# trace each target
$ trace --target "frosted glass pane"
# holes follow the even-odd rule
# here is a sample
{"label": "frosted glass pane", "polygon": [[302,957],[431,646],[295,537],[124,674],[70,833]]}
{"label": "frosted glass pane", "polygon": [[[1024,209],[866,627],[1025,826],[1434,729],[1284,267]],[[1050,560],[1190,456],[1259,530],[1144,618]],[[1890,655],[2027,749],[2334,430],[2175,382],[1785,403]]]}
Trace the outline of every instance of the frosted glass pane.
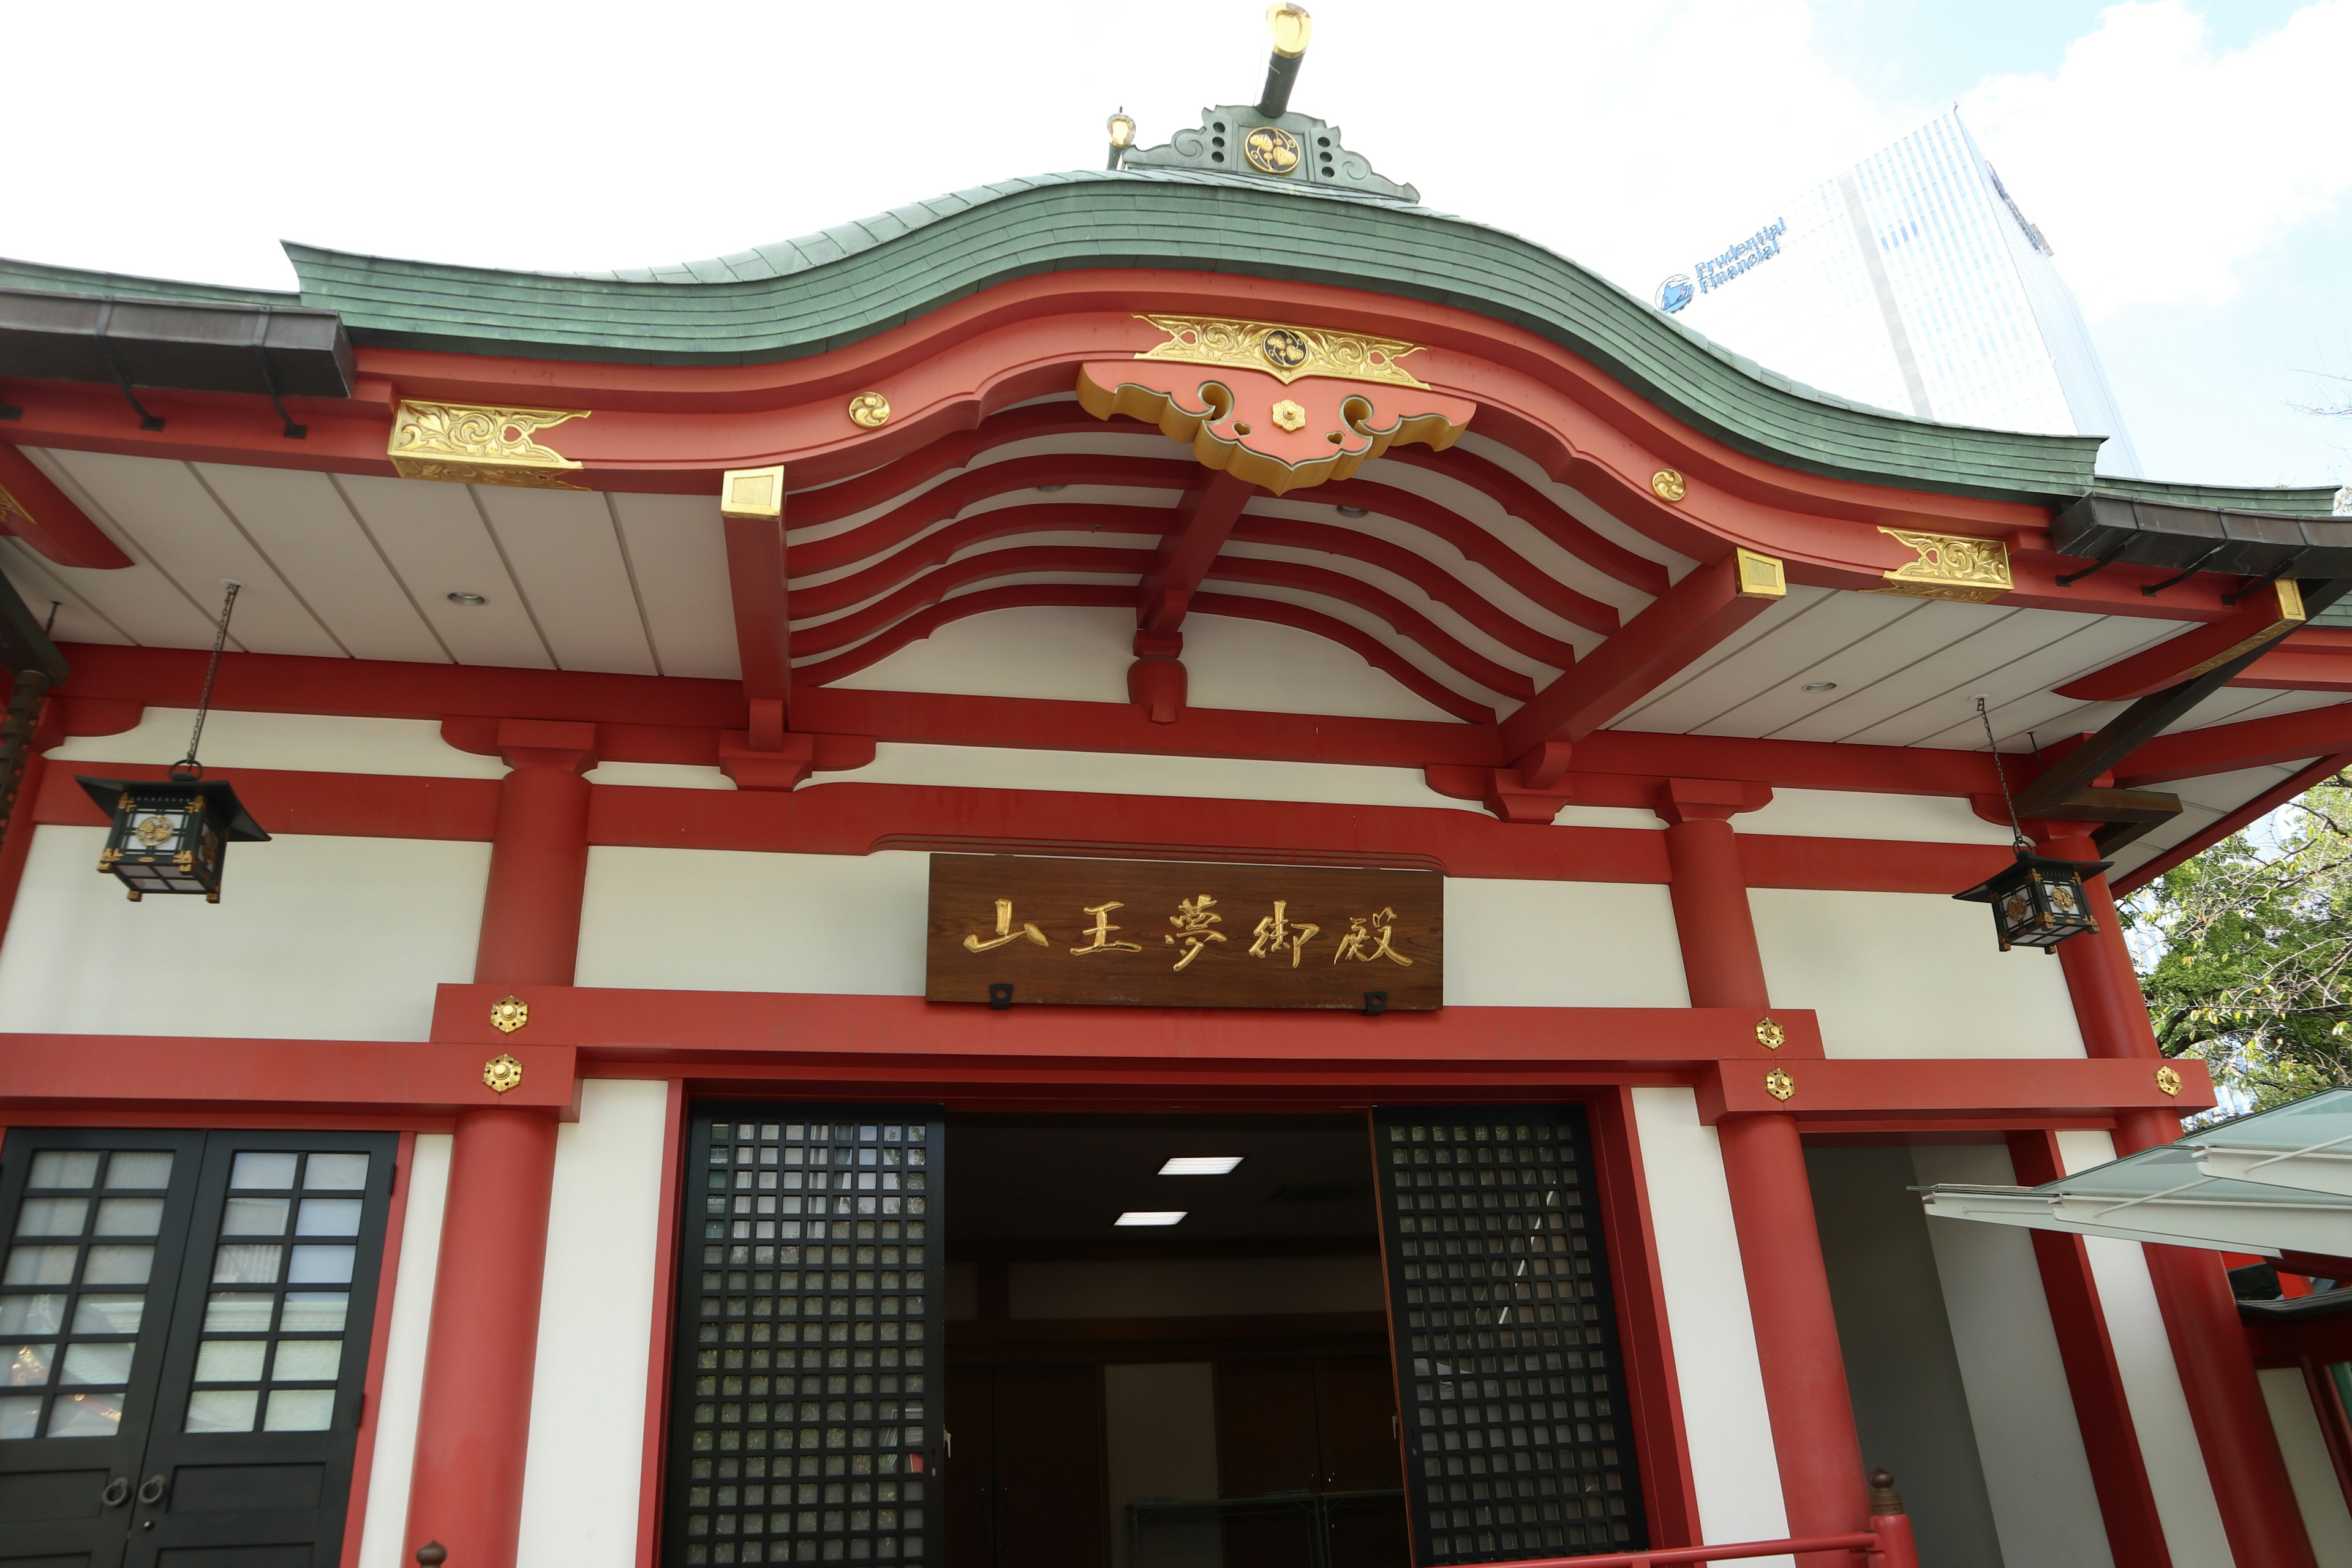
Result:
{"label": "frosted glass pane", "polygon": [[48,1383],[56,1360],[56,1345],[52,1342],[0,1343],[0,1387],[30,1388],[44,1386]]}
{"label": "frosted glass pane", "polygon": [[135,1333],[140,1328],[143,1315],[144,1297],[140,1295],[85,1294],[77,1302],[73,1325],[74,1332],[80,1334]]}
{"label": "frosted glass pane", "polygon": [[173,1158],[173,1152],[166,1151],[147,1151],[113,1152],[107,1171],[106,1186],[117,1189],[157,1190],[168,1186]]}
{"label": "frosted glass pane", "polygon": [[9,1285],[42,1285],[72,1283],[76,1248],[69,1247],[18,1247],[11,1248],[4,1274],[0,1272],[0,1281]]}
{"label": "frosted glass pane", "polygon": [[283,1236],[285,1232],[291,1201],[284,1198],[230,1198],[225,1206],[222,1234],[229,1236]]}
{"label": "frosted glass pane", "polygon": [[252,1430],[258,1397],[257,1390],[201,1390],[191,1395],[184,1430],[191,1433],[215,1433],[246,1432]]}
{"label": "frosted glass pane", "polygon": [[89,1201],[83,1198],[36,1198],[25,1200],[21,1206],[16,1230],[17,1237],[80,1237]]}
{"label": "frosted glass pane", "polygon": [[339,1293],[293,1292],[287,1295],[281,1326],[284,1331],[341,1331],[345,1327],[349,1297]]}
{"label": "frosted glass pane", "polygon": [[298,1156],[292,1153],[243,1152],[235,1155],[230,1185],[236,1189],[288,1189],[294,1185]]}
{"label": "frosted glass pane", "polygon": [[154,1237],[159,1231],[163,1200],[157,1198],[106,1198],[100,1205],[94,1235],[115,1237]]}
{"label": "frosted glass pane", "polygon": [[297,1226],[297,1235],[318,1237],[350,1237],[357,1235],[360,1226],[362,1202],[356,1199],[308,1199],[301,1205]]}
{"label": "frosted glass pane", "polygon": [[299,1246],[293,1248],[293,1258],[288,1282],[319,1284],[347,1283],[352,1279],[355,1249],[349,1247]]}
{"label": "frosted glass pane", "polygon": [[266,1244],[222,1244],[217,1250],[212,1282],[225,1284],[276,1283],[282,1247]]}
{"label": "frosted glass pane", "polygon": [[40,1396],[0,1396],[0,1441],[30,1439],[36,1436],[42,1401]]}
{"label": "frosted glass pane", "polygon": [[60,1383],[67,1384],[117,1384],[128,1383],[135,1342],[79,1342],[68,1345],[63,1363]]}
{"label": "frosted glass pane", "polygon": [[315,1152],[310,1156],[304,1177],[305,1189],[314,1191],[358,1191],[365,1186],[369,1155],[358,1152]]}
{"label": "frosted glass pane", "polygon": [[47,1435],[52,1437],[111,1437],[119,1428],[124,1397],[121,1393],[89,1392],[58,1396],[53,1403]]}
{"label": "frosted glass pane", "polygon": [[335,1395],[332,1390],[280,1390],[271,1392],[264,1429],[271,1431],[314,1431],[327,1429],[331,1423]]}
{"label": "frosted glass pane", "polygon": [[88,1188],[95,1184],[100,1156],[97,1152],[77,1151],[42,1151],[35,1153],[28,1184],[35,1188]]}
{"label": "frosted glass pane", "polygon": [[0,1296],[0,1333],[54,1333],[61,1325],[66,1297],[61,1293]]}
{"label": "frosted glass pane", "polygon": [[197,1383],[260,1382],[268,1345],[265,1340],[207,1340],[202,1342],[194,1376]]}
{"label": "frosted glass pane", "polygon": [[87,1284],[145,1284],[149,1278],[153,1250],[150,1246],[91,1246],[89,1250],[83,1279]]}
{"label": "frosted glass pane", "polygon": [[317,1382],[332,1381],[338,1376],[342,1345],[339,1339],[286,1340],[279,1342],[271,1375],[272,1382]]}
{"label": "frosted glass pane", "polygon": [[208,1299],[204,1327],[206,1331],[267,1331],[269,1327],[274,1296],[268,1293],[215,1292]]}

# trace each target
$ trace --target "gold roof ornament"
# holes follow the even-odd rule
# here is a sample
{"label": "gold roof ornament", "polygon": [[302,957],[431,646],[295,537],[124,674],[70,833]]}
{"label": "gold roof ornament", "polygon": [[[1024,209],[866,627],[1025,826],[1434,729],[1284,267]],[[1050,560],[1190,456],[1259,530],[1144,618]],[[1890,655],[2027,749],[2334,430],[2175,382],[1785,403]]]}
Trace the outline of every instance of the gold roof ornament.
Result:
{"label": "gold roof ornament", "polygon": [[398,405],[386,450],[395,471],[404,479],[546,489],[583,489],[564,477],[584,467],[535,438],[538,432],[569,421],[588,418],[592,411],[505,407],[404,400]]}

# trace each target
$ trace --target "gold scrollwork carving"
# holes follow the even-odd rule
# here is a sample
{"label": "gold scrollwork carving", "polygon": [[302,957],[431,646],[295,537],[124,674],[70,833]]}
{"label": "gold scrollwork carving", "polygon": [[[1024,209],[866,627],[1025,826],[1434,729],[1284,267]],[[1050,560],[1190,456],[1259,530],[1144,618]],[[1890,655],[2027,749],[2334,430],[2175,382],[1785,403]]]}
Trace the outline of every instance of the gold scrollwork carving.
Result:
{"label": "gold scrollwork carving", "polygon": [[525,1026],[529,1020],[530,1013],[529,1005],[518,996],[509,994],[491,1005],[489,1020],[493,1027],[504,1034],[510,1034]]}
{"label": "gold scrollwork carving", "polygon": [[535,439],[538,431],[590,416],[591,411],[501,407],[403,400],[395,416],[386,452],[402,478],[452,482],[552,489],[584,489],[563,477],[584,467]]}
{"label": "gold scrollwork carving", "polygon": [[1795,1091],[1795,1084],[1791,1076],[1780,1068],[1775,1068],[1766,1076],[1765,1084],[1766,1091],[1777,1100],[1786,1101],[1792,1098]]}
{"label": "gold scrollwork carving", "polygon": [[1428,389],[1397,362],[1422,350],[1423,345],[1353,333],[1253,321],[1144,313],[1139,318],[1168,334],[1169,341],[1133,356],[1137,359],[1245,368],[1269,373],[1286,384],[1307,376],[1321,376]]}
{"label": "gold scrollwork carving", "polygon": [[2182,1076],[2169,1065],[2158,1068],[2155,1074],[2155,1083],[2159,1090],[2168,1096],[2178,1096],[2183,1086]]}
{"label": "gold scrollwork carving", "polygon": [[482,1073],[482,1080],[493,1092],[502,1095],[520,1086],[524,1075],[523,1064],[509,1054],[503,1052],[486,1062]]}
{"label": "gold scrollwork carving", "polygon": [[2011,592],[2014,586],[2004,542],[1997,540],[1937,534],[1882,526],[1877,530],[1913,550],[1918,558],[1884,574],[1885,586],[1876,591],[1906,596],[1969,603],[1987,603]]}

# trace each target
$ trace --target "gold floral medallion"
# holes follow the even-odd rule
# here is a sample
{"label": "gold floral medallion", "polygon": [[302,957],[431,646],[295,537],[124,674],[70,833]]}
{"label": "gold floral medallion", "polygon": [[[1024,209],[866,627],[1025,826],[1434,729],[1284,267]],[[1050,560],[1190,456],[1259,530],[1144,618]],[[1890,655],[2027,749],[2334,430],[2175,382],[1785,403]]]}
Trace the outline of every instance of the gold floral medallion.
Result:
{"label": "gold floral medallion", "polygon": [[1755,1037],[1760,1045],[1769,1049],[1779,1049],[1785,1042],[1787,1037],[1784,1026],[1769,1015],[1759,1020],[1755,1026]]}
{"label": "gold floral medallion", "polygon": [[496,1093],[502,1095],[518,1087],[522,1080],[524,1072],[523,1064],[509,1054],[501,1053],[486,1063],[482,1074],[482,1081]]}
{"label": "gold floral medallion", "polygon": [[529,1005],[514,994],[509,994],[492,1005],[490,1011],[490,1021],[493,1027],[504,1034],[510,1034],[525,1026],[529,1020]]}
{"label": "gold floral medallion", "polygon": [[1786,1101],[1792,1098],[1795,1089],[1794,1079],[1783,1069],[1775,1067],[1767,1076],[1765,1082],[1766,1091],[1778,1100]]}

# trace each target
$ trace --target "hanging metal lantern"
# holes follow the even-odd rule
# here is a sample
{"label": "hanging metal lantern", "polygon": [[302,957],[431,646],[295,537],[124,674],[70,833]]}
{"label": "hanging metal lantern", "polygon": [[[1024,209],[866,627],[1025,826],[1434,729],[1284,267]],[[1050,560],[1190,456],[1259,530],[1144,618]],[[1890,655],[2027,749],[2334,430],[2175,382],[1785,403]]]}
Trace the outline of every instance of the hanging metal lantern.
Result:
{"label": "hanging metal lantern", "polygon": [[2084,885],[2084,877],[2105,871],[2109,862],[2084,863],[2039,857],[2021,846],[2016,851],[2016,863],[1976,887],[1953,896],[1962,900],[1990,903],[2002,952],[2019,945],[2048,949],[2073,936],[2098,930]]}
{"label": "hanging metal lantern", "polygon": [[112,819],[110,833],[97,869],[120,879],[135,902],[148,893],[203,894],[210,903],[218,901],[226,842],[268,840],[270,836],[256,823],[238,800],[231,784],[180,777],[145,782],[78,777],[76,781]]}

